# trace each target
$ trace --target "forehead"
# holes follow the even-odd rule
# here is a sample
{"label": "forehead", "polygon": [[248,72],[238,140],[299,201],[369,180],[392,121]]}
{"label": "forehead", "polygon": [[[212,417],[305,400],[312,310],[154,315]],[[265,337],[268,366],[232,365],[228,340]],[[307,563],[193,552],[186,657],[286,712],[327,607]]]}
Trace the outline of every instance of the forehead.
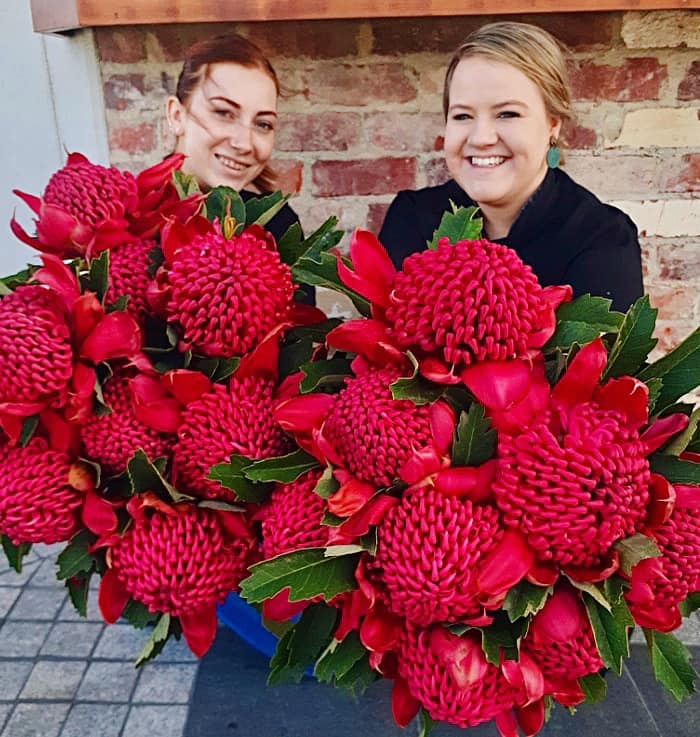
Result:
{"label": "forehead", "polygon": [[235,102],[240,106],[258,110],[276,110],[277,104],[277,92],[275,84],[269,75],[258,67],[249,68],[231,62],[211,63],[199,87],[206,98],[221,97]]}
{"label": "forehead", "polygon": [[519,69],[507,63],[479,56],[463,58],[455,69],[450,85],[450,105],[463,104],[473,106],[490,105],[505,101],[519,101],[529,106],[544,106],[543,96],[536,84]]}

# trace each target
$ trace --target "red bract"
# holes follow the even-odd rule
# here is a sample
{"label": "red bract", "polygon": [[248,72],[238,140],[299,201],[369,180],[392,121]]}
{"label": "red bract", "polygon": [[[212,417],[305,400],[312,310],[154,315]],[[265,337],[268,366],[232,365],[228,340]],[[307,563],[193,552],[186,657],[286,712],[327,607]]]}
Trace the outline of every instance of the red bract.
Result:
{"label": "red bract", "polygon": [[584,695],[577,682],[578,678],[600,671],[604,665],[596,646],[593,632],[580,593],[567,584],[559,583],[554,592],[547,600],[543,608],[534,616],[522,648],[542,670],[545,680],[545,693],[552,694],[565,705],[572,706],[583,701]]}
{"label": "red bract", "polygon": [[43,543],[50,544],[69,540],[79,530],[79,511],[85,495],[71,484],[73,461],[68,454],[51,449],[43,438],[35,437],[24,447],[11,448],[6,445],[0,445],[0,533],[7,535],[15,545],[22,543]]}
{"label": "red bract", "polygon": [[92,414],[81,428],[81,435],[88,457],[101,465],[104,472],[110,475],[120,473],[126,469],[128,462],[138,449],[142,449],[151,460],[169,454],[176,439],[175,435],[157,432],[136,418],[133,397],[129,384],[131,372],[122,370],[118,372],[107,381],[103,387],[103,397],[105,403],[112,411],[101,415]]}
{"label": "red bract", "polygon": [[681,619],[678,605],[690,593],[700,590],[700,486],[675,485],[676,499],[670,518],[652,533],[661,553],[661,557],[643,560],[632,569],[631,588],[626,597],[635,621],[642,626],[669,632],[680,625]]}
{"label": "red bract", "polygon": [[155,241],[139,239],[113,247],[109,255],[109,286],[104,299],[107,304],[112,304],[122,297],[128,297],[126,310],[139,324],[143,323],[144,316],[150,312],[146,296],[148,288],[153,279],[148,272],[151,262],[149,255],[156,245]]}
{"label": "red bract", "polygon": [[241,355],[251,350],[276,326],[288,320],[292,311],[294,288],[289,267],[281,261],[272,238],[256,225],[228,240],[216,225],[203,234],[195,234],[197,226],[192,224],[190,231],[172,227],[164,236],[165,268],[166,277],[160,276],[160,282],[167,281],[165,300],[167,319],[178,324],[182,331],[182,344],[208,356],[229,357]]}
{"label": "red bract", "polygon": [[[513,716],[513,708],[523,730],[527,735],[534,735],[542,725],[544,714],[542,698],[542,675],[527,655],[522,655],[519,664],[508,660],[508,667],[500,668],[487,662],[481,647],[480,634],[470,632],[460,638],[437,624],[427,629],[408,624],[399,648],[399,675],[405,682],[408,694],[422,704],[432,718],[466,728],[494,719],[501,735],[508,737],[517,734],[516,720]],[[535,718],[526,709],[534,706]]]}
{"label": "red bract", "polygon": [[108,550],[109,569],[102,579],[99,598],[102,613],[108,622],[115,622],[130,597],[142,603],[152,612],[162,612],[179,617],[186,641],[195,654],[201,656],[210,646],[216,632],[216,604],[223,602],[229,592],[237,589],[252,558],[255,542],[252,534],[242,535],[236,531],[246,529],[243,521],[233,520],[230,526],[227,518],[241,516],[233,512],[220,512],[184,504],[171,507],[156,499],[134,499],[129,507],[134,517],[133,523]]}
{"label": "red bract", "polygon": [[65,396],[73,371],[73,354],[68,316],[60,298],[54,293],[38,285],[19,286],[16,290],[0,299],[0,415],[25,417],[36,413],[48,404],[65,402]]}

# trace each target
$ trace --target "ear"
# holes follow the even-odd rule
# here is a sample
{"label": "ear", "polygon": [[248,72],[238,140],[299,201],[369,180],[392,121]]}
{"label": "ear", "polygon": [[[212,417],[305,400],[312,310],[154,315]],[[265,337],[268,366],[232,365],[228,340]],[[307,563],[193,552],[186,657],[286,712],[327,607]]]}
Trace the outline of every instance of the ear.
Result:
{"label": "ear", "polygon": [[169,96],[166,102],[166,116],[170,130],[177,137],[183,135],[184,131],[184,117],[185,111],[184,107],[177,97],[173,96]]}
{"label": "ear", "polygon": [[551,131],[551,136],[556,140],[558,140],[561,132],[562,126],[562,119],[557,117],[553,117],[550,119]]}

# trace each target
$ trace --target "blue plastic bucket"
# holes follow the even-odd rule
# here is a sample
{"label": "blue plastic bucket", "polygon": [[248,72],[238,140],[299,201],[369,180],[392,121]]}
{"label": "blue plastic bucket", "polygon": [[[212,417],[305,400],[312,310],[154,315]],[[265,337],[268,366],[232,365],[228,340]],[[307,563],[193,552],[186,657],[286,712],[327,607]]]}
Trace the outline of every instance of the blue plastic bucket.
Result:
{"label": "blue plastic bucket", "polygon": [[236,593],[230,593],[224,603],[217,607],[218,619],[233,631],[248,644],[269,658],[274,654],[278,639],[262,625],[261,616],[257,610],[246,602]]}

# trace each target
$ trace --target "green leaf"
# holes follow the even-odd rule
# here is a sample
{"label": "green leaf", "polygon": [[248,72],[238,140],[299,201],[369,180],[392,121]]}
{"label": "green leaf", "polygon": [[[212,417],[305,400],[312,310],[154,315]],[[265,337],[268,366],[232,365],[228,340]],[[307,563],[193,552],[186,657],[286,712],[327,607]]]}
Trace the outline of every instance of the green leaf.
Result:
{"label": "green leaf", "polygon": [[597,602],[601,606],[608,611],[611,611],[611,604],[602,587],[598,584],[590,582],[584,582],[575,580],[567,576],[568,580],[574,587],[587,594]]}
{"label": "green leaf", "polygon": [[152,632],[142,649],[135,663],[135,667],[139,667],[148,661],[154,658],[161,652],[165,645],[170,634],[170,615],[166,613],[161,615]]}
{"label": "green leaf", "polygon": [[340,483],[333,477],[333,468],[329,464],[324,471],[313,490],[317,495],[325,499],[329,498],[333,494],[340,488]]}
{"label": "green leaf", "polygon": [[155,276],[158,270],[165,262],[165,257],[161,247],[159,246],[154,246],[148,253],[150,263],[146,271],[152,280]]}
{"label": "green leaf", "polygon": [[105,307],[105,313],[108,314],[114,312],[121,312],[126,311],[128,306],[129,300],[129,295],[122,295],[112,302]]}
{"label": "green leaf", "polygon": [[178,169],[173,171],[172,176],[172,180],[180,199],[184,199],[193,194],[200,192],[199,186],[195,177],[187,174]]}
{"label": "green leaf", "polygon": [[295,327],[288,331],[287,337],[297,340],[307,340],[313,343],[323,344],[326,340],[327,334],[332,330],[339,326],[343,321],[338,318],[331,318],[312,325],[306,325]]}
{"label": "green leaf", "polygon": [[640,533],[638,533],[627,538],[617,541],[612,548],[618,552],[620,561],[620,568],[627,576],[631,576],[632,568],[642,560],[649,558],[659,557],[661,553],[653,539]]}
{"label": "green leaf", "polygon": [[623,658],[629,657],[629,629],[635,624],[623,597],[616,603],[612,603],[610,612],[588,594],[584,593],[583,598],[593,630],[595,641],[604,664],[621,676],[622,662]]}
{"label": "green leaf", "polygon": [[681,343],[659,360],[643,369],[638,376],[643,382],[657,377],[663,380],[663,386],[655,404],[655,411],[660,411],[672,404],[679,398],[700,385],[700,327]]}
{"label": "green leaf", "polygon": [[507,594],[503,604],[503,609],[506,611],[511,622],[535,614],[542,609],[548,597],[552,592],[552,586],[546,587],[537,586],[523,579],[520,583],[510,589]]}
{"label": "green leaf", "polygon": [[233,374],[240,364],[240,357],[226,358],[214,358],[197,355],[193,355],[188,368],[201,372],[215,382],[222,382]]}
{"label": "green leaf", "polygon": [[678,456],[687,449],[697,430],[700,422],[700,406],[692,412],[689,419],[689,423],[686,429],[682,432],[676,435],[668,444],[663,447],[663,454],[674,456]]}
{"label": "green leaf", "polygon": [[294,222],[284,233],[277,243],[277,247],[282,262],[290,266],[295,263],[302,254],[306,248],[304,244],[302,228],[299,222]]}
{"label": "green leaf", "polygon": [[345,675],[336,679],[335,683],[335,687],[348,691],[353,695],[361,694],[373,683],[381,676],[369,665],[369,654],[367,654],[357,661]]}
{"label": "green leaf", "polygon": [[[211,222],[218,219],[221,224],[222,230],[227,238],[239,233],[245,228],[246,218],[246,211],[245,204],[237,191],[228,186],[217,186],[210,191],[206,199],[206,217]],[[233,231],[229,233],[227,224],[232,220]]]}
{"label": "green leaf", "polygon": [[129,461],[127,465],[127,470],[134,494],[140,494],[151,490],[166,501],[178,502],[192,499],[192,497],[181,493],[166,481],[158,467],[150,460],[143,450],[139,449]]}
{"label": "green leaf", "polygon": [[658,309],[650,307],[648,295],[644,295],[635,302],[627,312],[621,325],[617,337],[609,354],[607,363],[602,376],[602,381],[608,378],[634,374],[644,362],[649,353],[653,349],[657,342],[652,336],[655,326]]}
{"label": "green leaf", "polygon": [[39,422],[39,415],[37,414],[25,418],[23,422],[21,431],[18,442],[21,447],[26,447],[32,438],[36,429],[37,429]]}
{"label": "green leaf", "polygon": [[567,321],[558,323],[554,333],[543,348],[544,353],[549,353],[557,348],[567,350],[571,349],[575,345],[583,345],[592,341],[600,335],[600,330],[595,326],[580,322]]}
{"label": "green leaf", "polygon": [[418,715],[419,719],[419,726],[418,737],[428,737],[432,730],[439,722],[431,717],[425,708],[426,707],[421,707]]}
{"label": "green leaf", "polygon": [[57,578],[61,580],[68,579],[82,573],[87,573],[92,570],[95,560],[95,556],[88,550],[95,538],[88,530],[80,530],[70,541],[57,558],[58,569]]}
{"label": "green leaf", "polygon": [[478,466],[493,457],[496,447],[496,430],[492,428],[490,419],[485,417],[485,408],[474,401],[468,412],[462,412],[455,432],[452,453],[452,466]]}
{"label": "green leaf", "polygon": [[569,302],[564,302],[557,308],[556,313],[557,322],[581,322],[597,328],[599,332],[604,333],[618,331],[624,320],[624,313],[609,310],[613,300],[585,294]]}
{"label": "green leaf", "polygon": [[22,560],[28,553],[31,549],[32,545],[29,543],[21,543],[18,545],[13,544],[9,537],[4,534],[0,536],[2,542],[2,546],[9,565],[13,569],[18,573],[21,573],[22,569]]}
{"label": "green leaf", "polygon": [[429,249],[436,249],[440,238],[447,237],[450,243],[454,244],[462,240],[475,240],[481,236],[483,225],[483,219],[475,216],[480,208],[474,206],[466,207],[457,207],[450,199],[451,211],[443,213],[440,224],[434,232],[432,240],[426,243]]}
{"label": "green leaf", "polygon": [[261,197],[255,197],[251,198],[245,202],[245,220],[246,226],[254,224],[264,226],[281,210],[291,197],[289,194],[283,195],[281,191],[277,191],[268,195]]}
{"label": "green leaf", "polygon": [[325,511],[323,516],[321,520],[321,525],[336,527],[342,525],[347,519],[333,514],[327,511]]}
{"label": "green leaf", "polygon": [[655,406],[663,387],[663,381],[658,378],[653,378],[645,382],[649,392],[648,401],[649,413],[651,416],[654,412]]}
{"label": "green leaf", "polygon": [[302,364],[299,369],[305,374],[299,386],[301,394],[317,391],[339,389],[345,386],[345,379],[352,374],[350,366],[351,362],[348,358],[332,358],[334,359],[314,361]]}
{"label": "green leaf", "polygon": [[390,386],[393,399],[398,400],[409,400],[419,406],[427,404],[431,404],[441,397],[445,390],[443,385],[435,384],[419,374],[418,369],[418,362],[415,357],[411,352],[407,352],[407,356],[413,365],[413,371],[411,376],[398,378]]}
{"label": "green leaf", "polygon": [[132,625],[135,629],[142,629],[156,622],[160,616],[156,613],[151,613],[145,605],[131,598],[127,603],[122,613],[122,617]]}
{"label": "green leaf", "polygon": [[586,703],[596,703],[604,700],[607,692],[607,687],[605,679],[599,673],[594,673],[578,678],[579,684],[584,694]]}
{"label": "green leaf", "polygon": [[366,655],[367,651],[360,641],[358,632],[353,630],[341,641],[333,639],[317,661],[314,670],[314,674],[319,682],[330,683],[346,675],[358,661]]}
{"label": "green leaf", "polygon": [[663,684],[680,703],[686,697],[692,695],[695,691],[694,682],[698,676],[691,663],[689,653],[685,646],[672,635],[661,633],[651,629],[643,628],[651,660],[652,667],[656,680]]}
{"label": "green leaf", "polygon": [[243,468],[243,473],[249,480],[257,482],[267,482],[290,483],[294,481],[306,472],[318,466],[319,462],[314,457],[299,448],[298,450],[283,456],[256,461]]}
{"label": "green leaf", "polygon": [[327,647],[335,626],[338,613],[336,609],[322,604],[310,604],[303,612],[300,619],[280,640],[270,662],[270,673],[266,684],[274,685],[284,682],[299,683],[307,669]]}
{"label": "green leaf", "polygon": [[665,455],[661,453],[656,453],[649,456],[649,462],[651,471],[662,475],[672,484],[676,483],[693,485],[700,484],[700,464],[689,461],[684,461],[672,456]]}
{"label": "green leaf", "polygon": [[354,573],[359,555],[352,555],[337,557],[326,557],[324,548],[307,548],[278,556],[250,567],[251,575],[241,582],[241,595],[251,603],[259,603],[274,596],[285,588],[290,587],[289,602],[303,600],[321,596],[328,602],[335,595],[357,588]]}
{"label": "green leaf", "polygon": [[82,574],[68,579],[66,583],[70,600],[77,613],[83,618],[87,618],[87,608],[89,593],[89,586],[92,573],[86,575]]}
{"label": "green leaf", "polygon": [[695,611],[700,610],[700,592],[693,592],[688,595],[684,601],[679,604],[679,609],[683,617],[687,617]]}
{"label": "green leaf", "polygon": [[261,503],[266,500],[273,488],[266,484],[254,483],[244,476],[243,470],[252,464],[252,459],[241,455],[231,454],[229,463],[214,464],[210,469],[207,478],[219,482],[222,486],[235,492],[236,499],[245,502]]}
{"label": "green leaf", "polygon": [[94,292],[101,303],[104,302],[104,298],[109,286],[109,250],[104,250],[97,258],[93,258],[89,264],[89,271],[87,275],[83,280],[84,290]]}
{"label": "green leaf", "polygon": [[498,612],[492,624],[487,627],[480,628],[482,636],[482,649],[486,657],[487,661],[495,665],[500,665],[501,656],[506,660],[519,660],[520,641],[527,633],[529,626],[529,620],[522,619],[512,622],[502,612]]}
{"label": "green leaf", "polygon": [[13,274],[0,279],[0,296],[7,294],[30,281],[34,274],[40,267],[35,265],[29,265],[28,267]]}

